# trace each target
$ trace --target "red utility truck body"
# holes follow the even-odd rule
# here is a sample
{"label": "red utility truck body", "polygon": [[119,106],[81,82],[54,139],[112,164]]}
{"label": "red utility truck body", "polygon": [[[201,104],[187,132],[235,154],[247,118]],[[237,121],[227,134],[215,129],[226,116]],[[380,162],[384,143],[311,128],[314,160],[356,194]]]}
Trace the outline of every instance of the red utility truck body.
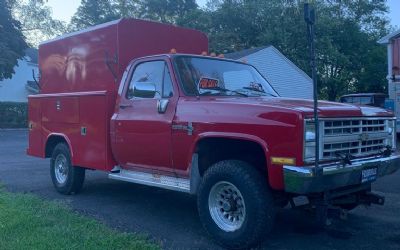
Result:
{"label": "red utility truck body", "polygon": [[208,39],[203,33],[193,30],[152,22],[134,19],[122,19],[93,27],[82,32],[77,32],[42,43],[39,48],[39,66],[41,75],[40,82],[41,91],[39,95],[29,97],[29,107],[30,129],[28,154],[41,157],[49,156],[47,151],[53,146],[48,140],[52,135],[63,136],[71,148],[73,165],[102,170],[110,170],[117,164],[111,151],[110,136],[110,119],[114,111],[117,91],[123,74],[129,64],[133,59],[149,55],[169,53],[172,48],[185,53],[198,54],[208,51]]}
{"label": "red utility truck body", "polygon": [[383,204],[384,198],[371,192],[371,183],[379,177],[393,173],[400,168],[400,156],[394,152],[396,146],[395,119],[392,113],[377,107],[361,106],[322,101],[318,102],[320,137],[319,164],[315,164],[315,129],[313,117],[313,101],[281,98],[253,66],[241,62],[208,56],[208,39],[202,32],[153,22],[131,19],[122,19],[41,43],[39,48],[40,95],[29,96],[29,155],[50,158],[50,173],[55,188],[62,194],[78,193],[82,186],[86,169],[109,171],[109,178],[186,192],[197,195],[199,215],[205,229],[225,247],[242,248],[250,247],[260,241],[271,228],[277,206],[284,206],[296,196],[305,195],[323,223],[329,208],[351,209],[360,204]]}

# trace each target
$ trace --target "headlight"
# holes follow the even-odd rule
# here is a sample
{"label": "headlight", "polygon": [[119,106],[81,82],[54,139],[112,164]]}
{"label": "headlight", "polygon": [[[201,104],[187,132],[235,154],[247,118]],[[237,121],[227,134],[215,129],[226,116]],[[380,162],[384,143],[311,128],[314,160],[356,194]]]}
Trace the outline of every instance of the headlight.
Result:
{"label": "headlight", "polygon": [[306,122],[305,133],[305,140],[306,142],[315,141],[315,127],[314,122]]}
{"label": "headlight", "polygon": [[305,123],[304,140],[304,161],[309,162],[315,160],[315,139],[316,135],[315,130],[315,123],[310,121],[306,121]]}
{"label": "headlight", "polygon": [[391,134],[395,132],[395,121],[394,119],[392,120],[387,120],[388,126],[388,130],[389,134]]}
{"label": "headlight", "polygon": [[315,160],[315,142],[311,142],[313,143],[306,143],[304,150],[304,160],[307,161],[311,161]]}

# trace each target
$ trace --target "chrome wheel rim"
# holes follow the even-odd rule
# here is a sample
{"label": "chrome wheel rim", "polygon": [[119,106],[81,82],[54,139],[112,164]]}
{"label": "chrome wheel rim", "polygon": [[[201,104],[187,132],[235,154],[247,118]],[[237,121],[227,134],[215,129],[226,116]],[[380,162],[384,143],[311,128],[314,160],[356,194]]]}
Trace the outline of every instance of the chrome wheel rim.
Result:
{"label": "chrome wheel rim", "polygon": [[242,194],[236,186],[229,182],[223,181],[217,183],[211,188],[208,201],[210,214],[213,220],[217,225],[221,229],[227,232],[232,232],[237,230],[241,228],[245,219],[246,215],[246,210],[244,200]]}
{"label": "chrome wheel rim", "polygon": [[68,170],[67,161],[66,157],[62,154],[60,154],[56,157],[55,162],[55,166],[54,170],[56,179],[59,184],[63,184],[66,182],[67,178],[67,174]]}

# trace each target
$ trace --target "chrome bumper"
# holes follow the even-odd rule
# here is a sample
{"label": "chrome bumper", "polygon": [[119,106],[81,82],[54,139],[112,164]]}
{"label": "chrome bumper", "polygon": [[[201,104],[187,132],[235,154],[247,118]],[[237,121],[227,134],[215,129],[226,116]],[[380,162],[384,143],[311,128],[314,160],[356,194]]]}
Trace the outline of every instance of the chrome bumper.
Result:
{"label": "chrome bumper", "polygon": [[301,194],[317,193],[332,190],[343,187],[361,184],[362,174],[362,170],[372,168],[377,168],[377,178],[396,172],[400,167],[400,155],[393,155],[388,157],[378,157],[366,158],[352,161],[351,165],[342,166],[339,162],[322,165],[320,165],[323,169],[322,174],[316,175],[313,166],[283,166],[284,182],[286,192]]}

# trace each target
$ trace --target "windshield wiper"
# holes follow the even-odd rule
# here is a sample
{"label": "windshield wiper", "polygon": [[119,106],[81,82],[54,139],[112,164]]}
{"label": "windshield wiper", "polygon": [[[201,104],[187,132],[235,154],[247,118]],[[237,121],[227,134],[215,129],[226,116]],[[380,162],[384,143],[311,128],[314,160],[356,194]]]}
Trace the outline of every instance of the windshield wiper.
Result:
{"label": "windshield wiper", "polygon": [[[217,91],[230,92],[246,97],[248,97],[248,95],[244,93],[234,90],[232,90],[220,87],[214,87],[212,88],[206,88],[206,90],[213,90]],[[211,93],[210,91],[205,91],[207,92],[199,93],[199,95],[203,95]]]}
{"label": "windshield wiper", "polygon": [[244,89],[254,91],[260,93],[269,95],[274,97],[278,97],[270,93],[263,91],[265,90],[256,89],[258,88],[246,87],[241,88]]}

